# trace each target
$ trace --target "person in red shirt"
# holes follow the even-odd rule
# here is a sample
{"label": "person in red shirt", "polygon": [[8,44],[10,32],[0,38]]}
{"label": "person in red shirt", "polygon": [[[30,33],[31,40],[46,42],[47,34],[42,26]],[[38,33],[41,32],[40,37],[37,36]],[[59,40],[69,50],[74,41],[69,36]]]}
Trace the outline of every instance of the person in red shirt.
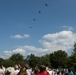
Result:
{"label": "person in red shirt", "polygon": [[46,66],[42,65],[40,67],[40,72],[35,75],[51,75],[46,72]]}

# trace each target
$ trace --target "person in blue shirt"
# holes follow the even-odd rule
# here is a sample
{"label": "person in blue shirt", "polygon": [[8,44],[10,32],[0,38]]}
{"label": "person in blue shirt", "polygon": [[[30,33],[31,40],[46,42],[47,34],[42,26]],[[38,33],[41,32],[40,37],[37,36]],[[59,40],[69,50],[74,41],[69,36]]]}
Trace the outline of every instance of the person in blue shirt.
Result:
{"label": "person in blue shirt", "polygon": [[74,75],[73,71],[70,69],[68,69],[68,71],[67,75]]}

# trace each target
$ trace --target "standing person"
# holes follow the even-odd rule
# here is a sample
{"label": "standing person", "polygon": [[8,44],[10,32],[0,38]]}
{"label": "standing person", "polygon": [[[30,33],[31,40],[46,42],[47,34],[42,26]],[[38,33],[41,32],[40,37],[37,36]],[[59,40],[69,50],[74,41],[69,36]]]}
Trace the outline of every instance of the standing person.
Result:
{"label": "standing person", "polygon": [[68,69],[68,71],[67,75],[74,75],[73,71],[70,69]]}
{"label": "standing person", "polygon": [[32,74],[32,70],[29,66],[28,64],[25,64],[26,71],[27,75],[31,75]]}
{"label": "standing person", "polygon": [[0,66],[0,75],[4,75],[4,71]]}
{"label": "standing person", "polygon": [[41,65],[40,68],[40,72],[35,75],[51,75],[46,72],[46,67],[43,65]]}
{"label": "standing person", "polygon": [[15,70],[14,73],[16,75],[18,74],[20,70],[18,65],[17,63],[14,67]]}
{"label": "standing person", "polygon": [[41,71],[37,68],[36,67],[34,72],[35,74],[36,75]]}
{"label": "standing person", "polygon": [[16,75],[27,75],[26,70],[26,68],[24,67],[22,68],[21,66],[19,73]]}
{"label": "standing person", "polygon": [[65,69],[64,71],[64,75],[68,75],[68,69]]}

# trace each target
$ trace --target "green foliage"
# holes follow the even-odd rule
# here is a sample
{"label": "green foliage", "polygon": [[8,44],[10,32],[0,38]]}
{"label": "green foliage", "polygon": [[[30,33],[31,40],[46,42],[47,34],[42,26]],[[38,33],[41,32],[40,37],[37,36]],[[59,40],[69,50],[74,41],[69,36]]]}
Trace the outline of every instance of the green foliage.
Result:
{"label": "green foliage", "polygon": [[39,57],[38,57],[33,54],[29,55],[28,55],[26,59],[28,60],[29,64],[31,67],[35,67],[38,66],[38,67],[43,64],[44,65],[51,67],[49,66],[51,66],[49,61],[49,57],[48,59],[47,55]]}
{"label": "green foliage", "polygon": [[75,70],[76,68],[76,44],[75,42],[74,47],[72,54],[68,59],[69,59],[68,62],[68,63],[72,64],[69,66],[72,66]]}
{"label": "green foliage", "polygon": [[9,58],[14,61],[18,61],[23,60],[23,56],[18,53],[19,54],[14,54]]}
{"label": "green foliage", "polygon": [[46,66],[51,67],[51,63],[49,61],[49,57],[47,55],[41,56],[40,58],[41,66],[42,64]]}
{"label": "green foliage", "polygon": [[71,57],[76,61],[76,44],[75,42],[74,47]]}
{"label": "green foliage", "polygon": [[73,67],[74,63],[73,65],[72,57],[70,55],[67,60],[67,68],[69,68]]}
{"label": "green foliage", "polygon": [[59,50],[58,51],[54,51],[56,52],[50,54],[50,60],[52,67],[57,68],[62,67],[66,67],[67,54],[65,51]]}
{"label": "green foliage", "polygon": [[38,66],[39,62],[39,57],[37,57],[33,54],[29,55],[28,55],[26,59],[27,61],[28,59],[28,62],[31,67],[35,67]]}
{"label": "green foliage", "polygon": [[25,64],[24,57],[18,53],[19,54],[13,54],[9,59],[13,61],[14,61],[15,64],[19,64],[23,66]]}
{"label": "green foliage", "polygon": [[15,62],[14,61],[10,59],[6,59],[4,65],[6,67],[10,67],[11,65],[11,67],[15,65]]}
{"label": "green foliage", "polygon": [[4,65],[5,60],[2,58],[0,58],[0,66],[3,65]]}

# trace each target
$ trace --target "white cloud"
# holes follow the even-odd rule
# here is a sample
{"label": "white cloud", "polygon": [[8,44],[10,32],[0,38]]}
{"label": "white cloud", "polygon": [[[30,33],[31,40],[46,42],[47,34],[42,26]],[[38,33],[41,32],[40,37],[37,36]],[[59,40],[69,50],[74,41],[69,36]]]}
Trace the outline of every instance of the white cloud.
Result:
{"label": "white cloud", "polygon": [[12,52],[10,51],[4,51],[4,53],[7,57],[8,56],[12,55]]}
{"label": "white cloud", "polygon": [[34,46],[24,45],[26,46],[21,46],[15,49],[16,50],[7,51],[9,50],[5,51],[4,50],[4,54],[6,54],[6,56],[9,56],[15,53],[19,53],[23,55],[26,55],[27,57],[27,55],[32,53],[33,54],[37,55],[38,56],[45,54],[47,54],[58,50],[62,50],[66,51],[66,52],[72,48],[73,48],[74,42],[76,42],[76,33],[75,33],[71,31],[60,31],[60,32],[49,34],[44,35],[42,38],[43,39],[39,41],[42,46],[42,48],[38,48]]}
{"label": "white cloud", "polygon": [[34,46],[25,46],[22,48],[26,48],[24,49],[28,50],[39,53],[44,52],[48,51],[46,50],[48,49],[38,48]]}
{"label": "white cloud", "polygon": [[47,49],[37,48],[33,46],[20,46],[22,47],[18,47],[17,49],[10,51],[6,50],[8,51],[4,51],[4,54],[8,57],[9,57],[13,54],[19,53],[23,55],[27,55],[26,56],[32,53],[32,54],[39,55],[42,53],[47,52]]}
{"label": "white cloud", "polygon": [[4,54],[8,57],[9,57],[13,54],[19,53],[23,55],[27,52],[23,49],[19,48],[16,49],[11,51],[6,50],[8,51],[4,51]]}
{"label": "white cloud", "polygon": [[14,38],[21,39],[31,37],[27,34],[25,34],[22,36],[23,35],[18,35],[11,36],[9,37]]}
{"label": "white cloud", "polygon": [[40,41],[44,48],[48,49],[48,52],[52,52],[57,50],[61,50],[59,49],[63,50],[67,51],[66,52],[73,47],[74,42],[76,42],[76,33],[74,33],[71,31],[62,31],[60,32],[51,34],[47,34],[43,36],[43,40],[40,40]]}
{"label": "white cloud", "polygon": [[14,50],[11,52],[16,53],[25,54],[25,50],[20,48],[18,48]]}
{"label": "white cloud", "polygon": [[74,30],[73,27],[69,26],[61,26],[66,30],[70,31]]}

